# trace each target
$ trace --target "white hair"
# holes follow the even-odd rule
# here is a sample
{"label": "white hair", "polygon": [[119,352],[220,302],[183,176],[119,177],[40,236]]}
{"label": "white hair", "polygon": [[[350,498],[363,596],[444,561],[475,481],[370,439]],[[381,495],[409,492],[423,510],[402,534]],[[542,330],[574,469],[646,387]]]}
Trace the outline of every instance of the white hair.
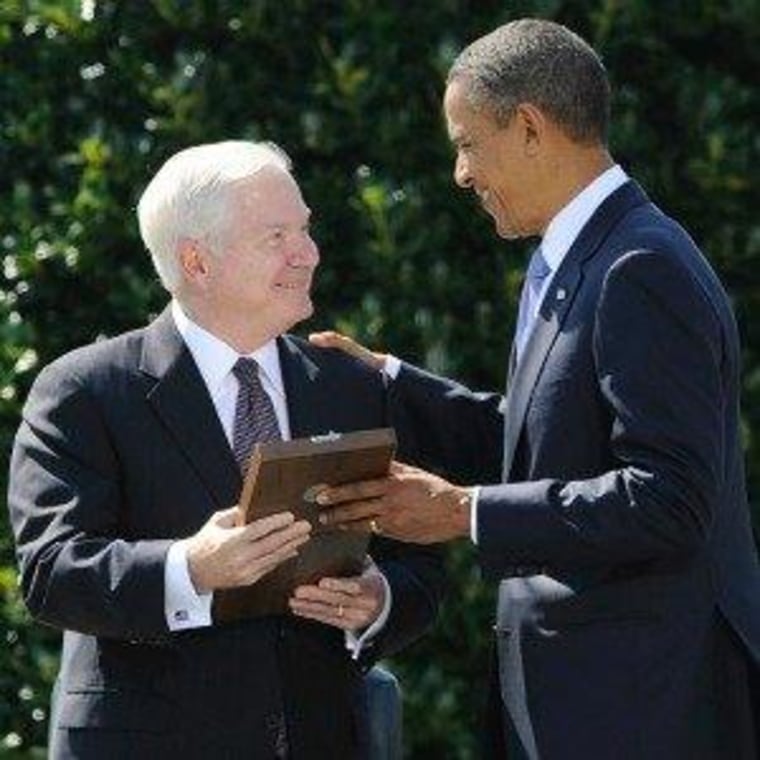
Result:
{"label": "white hair", "polygon": [[178,255],[178,244],[183,239],[201,240],[213,253],[220,254],[227,224],[230,190],[239,181],[250,178],[266,167],[271,166],[287,172],[291,171],[291,161],[283,150],[272,142],[225,141],[191,147],[175,154],[166,161],[149,183],[138,202],[137,211],[141,237],[152,258],[153,264],[165,288],[173,293],[181,281],[181,271]]}

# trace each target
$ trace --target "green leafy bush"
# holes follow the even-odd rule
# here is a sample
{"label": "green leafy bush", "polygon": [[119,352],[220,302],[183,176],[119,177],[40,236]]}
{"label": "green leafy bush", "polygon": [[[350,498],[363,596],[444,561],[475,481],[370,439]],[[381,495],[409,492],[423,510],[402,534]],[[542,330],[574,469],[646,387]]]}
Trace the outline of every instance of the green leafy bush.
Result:
{"label": "green leafy bush", "polygon": [[[188,144],[232,137],[275,139],[292,155],[306,197],[312,206],[323,257],[317,288],[318,315],[303,329],[333,326],[476,386],[501,386],[525,249],[496,239],[491,224],[451,183],[452,158],[439,112],[444,74],[455,53],[470,40],[509,19],[528,14],[556,18],[582,33],[604,56],[616,90],[611,144],[616,155],[662,207],[682,219],[721,273],[735,301],[745,349],[745,429],[751,491],[760,502],[760,274],[760,201],[754,170],[758,162],[760,20],[753,0],[653,3],[592,1],[385,3],[374,0],[312,3],[305,0],[153,0],[136,3],[116,0],[0,1],[0,245],[4,275],[0,299],[0,439],[8,452],[22,401],[38,367],[73,346],[144,323],[165,301],[138,239],[133,209],[140,190],[163,159]],[[406,700],[406,740],[409,757],[473,758],[488,657],[492,589],[482,586],[470,547],[459,545],[448,552],[455,590],[434,633],[391,664],[402,677]],[[18,600],[7,524],[2,517],[0,551],[0,752],[23,758],[44,754],[47,697],[57,657],[58,635],[30,623]]]}

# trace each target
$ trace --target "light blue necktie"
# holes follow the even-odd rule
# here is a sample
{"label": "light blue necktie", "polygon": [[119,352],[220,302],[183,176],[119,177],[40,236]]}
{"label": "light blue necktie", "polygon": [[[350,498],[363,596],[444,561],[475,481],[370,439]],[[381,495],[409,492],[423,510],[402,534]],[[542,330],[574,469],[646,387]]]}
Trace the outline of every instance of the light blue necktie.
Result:
{"label": "light blue necktie", "polygon": [[541,251],[541,245],[533,251],[526,273],[520,299],[515,337],[516,358],[519,361],[529,337],[534,324],[542,288],[546,279],[551,273],[551,269],[546,262]]}

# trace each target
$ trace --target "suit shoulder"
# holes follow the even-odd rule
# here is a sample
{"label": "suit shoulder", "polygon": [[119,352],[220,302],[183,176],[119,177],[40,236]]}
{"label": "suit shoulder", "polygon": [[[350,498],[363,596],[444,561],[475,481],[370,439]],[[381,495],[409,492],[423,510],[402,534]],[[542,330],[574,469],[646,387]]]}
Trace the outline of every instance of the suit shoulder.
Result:
{"label": "suit shoulder", "polygon": [[99,339],[92,343],[75,348],[55,359],[41,370],[34,382],[32,391],[51,386],[58,386],[64,393],[66,388],[94,386],[136,367],[141,353],[144,329],[141,328],[109,338]]}
{"label": "suit shoulder", "polygon": [[625,311],[624,316],[630,326],[636,321],[634,303],[638,303],[647,314],[668,314],[669,318],[680,323],[687,333],[699,332],[705,337],[709,335],[718,340],[726,325],[732,320],[727,300],[715,284],[706,278],[704,273],[696,270],[671,250],[643,248],[623,252],[608,270],[604,279],[599,305],[601,311]]}
{"label": "suit shoulder", "polygon": [[675,220],[668,216],[652,203],[648,203],[633,210],[624,220],[606,247],[608,256],[602,266],[609,269],[611,274],[626,272],[635,273],[638,281],[648,281],[661,287],[678,284],[682,288],[693,288],[702,292],[704,297],[722,311],[727,300],[725,289],[710,263],[686,230]]}
{"label": "suit shoulder", "polygon": [[356,381],[383,383],[381,373],[352,356],[338,349],[324,348],[313,345],[306,340],[289,334],[285,337],[301,352],[322,371]]}
{"label": "suit shoulder", "polygon": [[710,278],[715,278],[715,274],[709,262],[689,233],[679,222],[666,214],[653,204],[649,203],[634,210],[619,228],[614,245],[620,257],[632,252],[644,252],[655,255],[659,254],[669,256],[672,264],[702,274],[709,274]]}

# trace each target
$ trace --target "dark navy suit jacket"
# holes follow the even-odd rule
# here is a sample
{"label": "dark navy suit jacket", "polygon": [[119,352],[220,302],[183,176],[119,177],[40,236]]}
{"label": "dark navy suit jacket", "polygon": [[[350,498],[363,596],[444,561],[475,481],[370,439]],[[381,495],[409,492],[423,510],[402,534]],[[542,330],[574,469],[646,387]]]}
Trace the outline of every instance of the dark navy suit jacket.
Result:
{"label": "dark navy suit jacket", "polygon": [[[512,370],[506,397],[474,393],[405,365],[391,388],[393,413],[401,426],[417,431],[427,464],[457,475],[463,483],[498,483],[481,489],[478,511],[479,556],[486,576],[500,582],[497,617],[498,683],[504,721],[541,758],[688,759],[713,756],[698,714],[715,686],[716,631],[725,619],[755,663],[760,662],[760,574],[747,510],[739,418],[739,342],[728,299],[712,270],[686,232],[654,206],[636,184],[630,181],[607,198],[584,228],[555,275],[520,363]],[[502,743],[496,726],[490,744]]]}
{"label": "dark navy suit jacket", "polygon": [[[272,758],[273,720],[284,710],[293,758],[354,757],[359,729],[354,703],[361,671],[372,659],[395,651],[420,634],[434,619],[442,586],[441,566],[435,552],[377,539],[370,549],[391,584],[393,604],[389,621],[362,664],[351,662],[340,630],[290,617],[275,617],[170,634],[164,617],[164,559],[171,540],[194,533],[213,512],[236,503],[241,487],[240,475],[203,381],[167,310],[147,328],[77,350],[42,370],[27,401],[12,458],[9,501],[25,599],[36,619],[65,631],[51,756],[86,758]],[[293,437],[378,427],[387,424],[385,390],[379,377],[339,352],[319,351],[287,335],[278,342]]]}

